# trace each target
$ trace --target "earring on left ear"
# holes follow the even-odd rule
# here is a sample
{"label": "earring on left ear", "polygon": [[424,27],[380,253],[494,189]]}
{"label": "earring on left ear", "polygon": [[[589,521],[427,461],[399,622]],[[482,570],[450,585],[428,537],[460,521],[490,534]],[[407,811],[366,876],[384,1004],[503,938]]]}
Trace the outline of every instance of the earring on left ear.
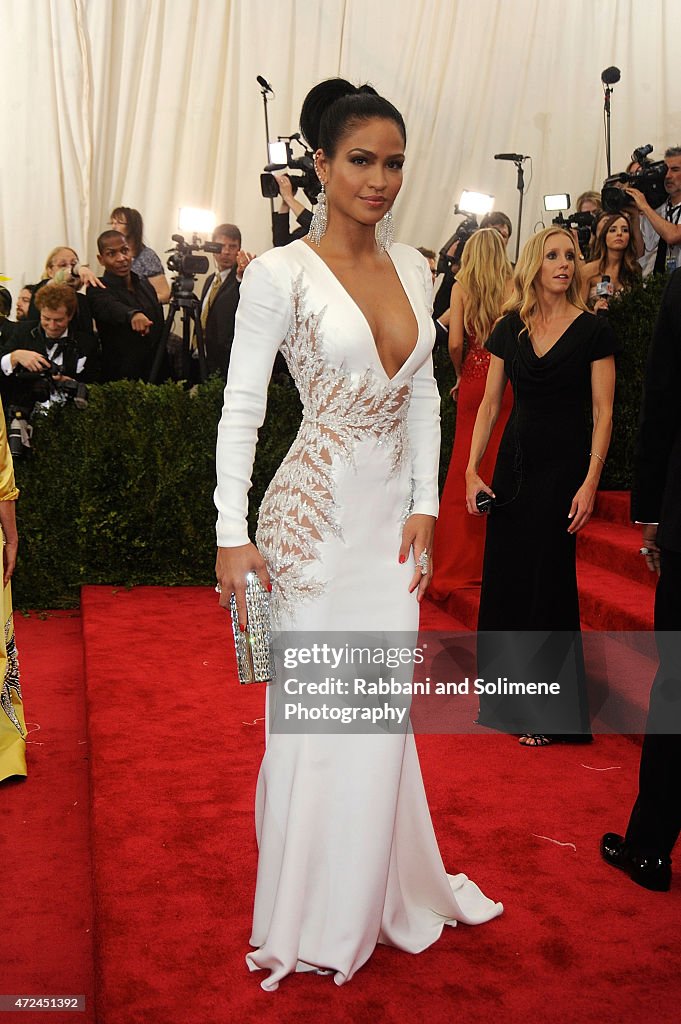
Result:
{"label": "earring on left ear", "polygon": [[387,251],[392,246],[394,239],[394,228],[392,211],[388,210],[381,220],[378,223],[376,227],[376,242],[383,251]]}
{"label": "earring on left ear", "polygon": [[328,218],[327,201],[324,182],[322,185],[314,209],[308,233],[310,239],[318,248],[327,228]]}

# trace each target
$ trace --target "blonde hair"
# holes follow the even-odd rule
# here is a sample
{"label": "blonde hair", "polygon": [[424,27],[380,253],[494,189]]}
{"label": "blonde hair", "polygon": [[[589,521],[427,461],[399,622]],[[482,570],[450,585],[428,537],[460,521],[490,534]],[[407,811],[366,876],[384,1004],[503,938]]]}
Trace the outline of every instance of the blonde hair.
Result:
{"label": "blonde hair", "polygon": [[575,203],[575,211],[580,212],[580,207],[584,202],[589,201],[595,204],[599,212],[602,208],[602,201],[600,192],[589,190],[580,194]]}
{"label": "blonde hair", "polygon": [[62,251],[68,251],[72,252],[77,262],[78,260],[78,255],[75,250],[68,246],[64,245],[60,245],[52,249],[47,257],[45,267],[43,273],[43,277],[46,278],[51,277],[49,272],[56,257]]}
{"label": "blonde hair", "polygon": [[512,273],[512,268],[500,233],[494,228],[484,228],[475,232],[465,246],[457,279],[465,294],[464,305],[464,326],[467,333],[475,336],[479,343],[485,344],[505,302]]}
{"label": "blonde hair", "polygon": [[526,331],[531,336],[531,321],[538,311],[539,305],[535,283],[540,274],[544,256],[545,242],[554,235],[561,235],[567,238],[575,250],[575,271],[570,285],[565,294],[568,303],[583,311],[588,311],[581,295],[581,285],[580,268],[575,244],[571,233],[563,228],[549,227],[528,238],[521,252],[513,278],[513,293],[504,306],[503,313],[518,312]]}

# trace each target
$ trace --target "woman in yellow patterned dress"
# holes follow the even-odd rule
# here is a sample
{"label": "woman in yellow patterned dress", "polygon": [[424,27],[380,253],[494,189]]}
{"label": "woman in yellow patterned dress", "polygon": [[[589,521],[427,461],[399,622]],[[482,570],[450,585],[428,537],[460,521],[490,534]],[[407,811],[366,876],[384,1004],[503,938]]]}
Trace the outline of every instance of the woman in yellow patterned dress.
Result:
{"label": "woman in yellow patterned dress", "polygon": [[15,485],[12,457],[9,449],[5,420],[0,405],[0,524],[4,538],[2,606],[2,628],[0,632],[0,782],[14,776],[26,776],[25,743],[26,730],[24,721],[19,678],[19,668],[15,642],[11,596],[11,578],[16,560],[18,541],[15,514],[15,502],[19,492]]}

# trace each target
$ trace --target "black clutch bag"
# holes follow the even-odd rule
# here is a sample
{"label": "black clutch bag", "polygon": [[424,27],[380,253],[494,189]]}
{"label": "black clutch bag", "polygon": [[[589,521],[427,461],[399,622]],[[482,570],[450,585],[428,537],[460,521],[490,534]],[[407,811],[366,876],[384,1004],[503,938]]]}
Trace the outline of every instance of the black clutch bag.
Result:
{"label": "black clutch bag", "polygon": [[239,680],[242,684],[271,681],[274,677],[274,666],[269,605],[269,595],[255,573],[248,573],[246,579],[246,603],[248,624],[245,631],[240,631],[235,596],[231,594],[230,605]]}

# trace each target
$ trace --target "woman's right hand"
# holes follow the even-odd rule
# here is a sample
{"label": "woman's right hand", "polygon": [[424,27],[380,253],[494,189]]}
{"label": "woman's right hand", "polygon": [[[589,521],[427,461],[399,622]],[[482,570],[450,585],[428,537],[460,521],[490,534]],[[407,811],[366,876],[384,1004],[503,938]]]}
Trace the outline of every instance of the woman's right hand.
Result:
{"label": "woman's right hand", "polygon": [[246,577],[249,572],[254,572],[269,593],[273,589],[264,559],[254,544],[250,543],[236,547],[218,547],[215,570],[218,585],[221,589],[219,603],[223,608],[229,608],[231,594],[235,593],[240,628],[243,632],[247,627],[246,595]]}
{"label": "woman's right hand", "polygon": [[491,489],[479,476],[476,472],[466,472],[466,508],[469,514],[480,516],[484,514],[478,510],[476,502],[476,497],[480,490],[495,498],[494,492]]}

